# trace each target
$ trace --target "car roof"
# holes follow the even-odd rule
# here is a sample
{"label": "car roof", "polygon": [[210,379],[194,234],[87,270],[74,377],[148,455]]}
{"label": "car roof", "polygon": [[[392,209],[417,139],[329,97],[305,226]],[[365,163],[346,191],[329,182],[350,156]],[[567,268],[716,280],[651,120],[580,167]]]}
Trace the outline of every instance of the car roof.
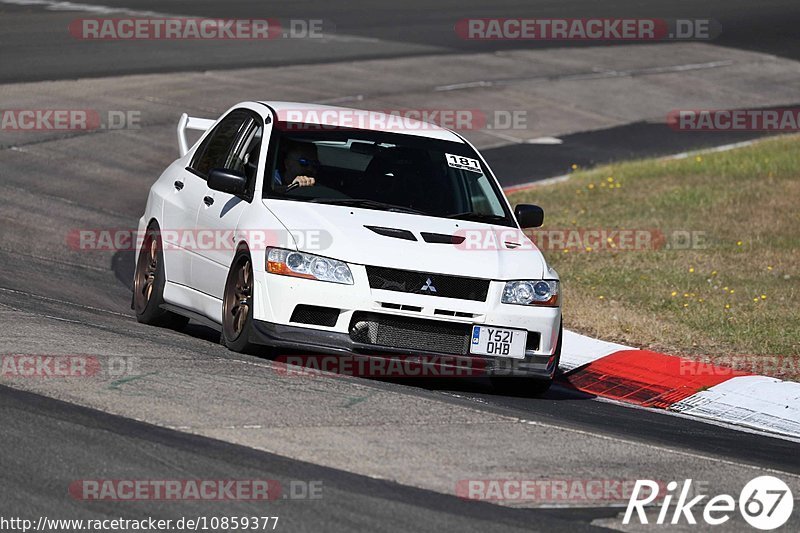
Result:
{"label": "car roof", "polygon": [[[258,101],[260,103],[270,107],[277,113],[279,121],[295,122],[317,124],[324,126],[352,128],[412,135],[429,138],[464,143],[463,139],[452,131],[435,124],[400,115],[375,111],[307,103],[278,101]],[[413,110],[408,110],[410,116]]]}

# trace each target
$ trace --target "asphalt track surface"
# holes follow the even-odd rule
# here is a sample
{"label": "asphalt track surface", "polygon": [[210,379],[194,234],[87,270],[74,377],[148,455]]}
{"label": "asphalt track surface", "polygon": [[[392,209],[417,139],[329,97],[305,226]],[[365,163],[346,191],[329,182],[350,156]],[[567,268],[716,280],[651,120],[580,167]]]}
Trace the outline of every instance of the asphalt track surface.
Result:
{"label": "asphalt track surface", "polygon": [[[715,0],[700,3],[690,0],[643,2],[636,0],[601,2],[582,0],[567,3],[555,0],[528,2],[509,0],[488,3],[476,0],[431,2],[420,0],[401,2],[382,0],[338,3],[315,0],[304,2],[212,1],[85,0],[75,3],[199,17],[303,19],[320,19],[332,29],[331,35],[350,36],[369,40],[302,45],[295,41],[270,43],[271,49],[239,43],[188,43],[166,42],[106,43],[98,53],[92,43],[77,41],[61,30],[77,18],[105,15],[51,10],[43,12],[41,7],[0,3],[0,10],[7,25],[2,37],[0,82],[13,82],[116,75],[149,72],[165,72],[297,64],[436,53],[479,52],[508,49],[562,47],[565,43],[539,42],[467,41],[456,37],[453,28],[457,20],[473,17],[546,18],[618,17],[623,18],[712,18],[720,23],[723,31],[714,42],[719,45],[757,51],[797,59],[800,53],[797,44],[800,21],[800,4],[791,0],[767,0],[756,3],[745,0]],[[388,44],[374,43],[372,38]]]}
{"label": "asphalt track surface", "polygon": [[[35,517],[46,511],[50,517],[69,516],[78,519],[141,519],[144,515],[159,520],[208,515],[208,505],[195,502],[85,502],[65,497],[63,488],[105,459],[106,468],[114,461],[146,479],[250,479],[277,480],[284,489],[279,498],[267,502],[236,502],[220,506],[227,516],[279,516],[278,530],[289,531],[359,530],[372,531],[388,528],[398,531],[447,530],[458,531],[527,531],[533,523],[540,529],[601,530],[584,523],[594,516],[610,515],[613,511],[598,509],[567,513],[557,510],[506,509],[487,503],[469,502],[455,497],[326,468],[222,442],[168,430],[0,386],[0,420],[4,428],[0,440],[4,450],[15,450],[13,461],[4,462],[3,483],[0,489],[4,515]],[[289,481],[298,479],[312,480],[323,488],[324,498],[306,501],[303,490],[289,490]]]}
{"label": "asphalt track surface", "polygon": [[[217,70],[285,65],[307,65],[384,58],[591,46],[602,47],[622,43],[592,43],[532,41],[468,41],[457,37],[453,29],[456,20],[471,17],[595,17],[712,18],[720,24],[723,32],[710,44],[797,59],[800,4],[787,0],[753,3],[740,0],[699,3],[690,1],[642,3],[628,0],[606,5],[588,1],[571,2],[493,2],[489,7],[480,2],[348,2],[347,6],[315,1],[298,4],[291,2],[243,2],[182,1],[164,2],[115,0],[76,2],[78,11],[65,10],[54,0],[5,0],[0,3],[3,30],[0,40],[0,83],[12,83],[151,73]],[[510,145],[485,151],[485,156],[506,185],[515,185],[569,172],[573,163],[584,167],[624,160],[666,155],[755,139],[764,135],[757,132],[696,132],[688,134],[671,130],[662,123],[640,122],[589,131],[578,130],[562,137],[562,145]],[[130,10],[129,17],[142,16],[148,12],[186,16],[239,18],[258,17],[277,18],[285,25],[289,19],[322,20],[326,39],[277,39],[269,42],[85,41],[73,38],[67,30],[70,23],[81,17],[125,16],[127,12],[113,12],[113,8]],[[780,101],[783,106],[793,106],[795,101]],[[325,84],[312,76],[308,83]],[[625,46],[615,48],[623,55]],[[91,11],[99,7],[110,11]],[[271,98],[268,93],[257,98]]]}
{"label": "asphalt track surface", "polygon": [[[58,383],[5,380],[0,388],[0,444],[3,448],[0,514],[4,516],[79,518],[250,514],[254,505],[241,502],[187,503],[163,502],[82,502],[68,497],[66,487],[76,479],[256,478],[322,480],[326,494],[318,501],[275,501],[265,509],[281,518],[283,531],[356,530],[454,531],[579,530],[616,525],[618,508],[519,509],[458,499],[451,490],[431,490],[437,481],[415,483],[401,473],[418,463],[435,475],[494,478],[518,472],[505,456],[488,453],[492,442],[503,442],[503,430],[494,432],[475,422],[454,430],[446,422],[415,433],[414,419],[434,410],[441,420],[465,410],[482,420],[513,420],[532,425],[516,459],[529,477],[611,477],[622,471],[666,480],[706,475],[713,485],[770,472],[795,483],[800,472],[798,443],[605,402],[557,386],[541,400],[501,395],[480,381],[351,379],[333,385],[356,395],[359,421],[353,422],[343,409],[327,409],[324,383],[280,383],[256,380],[253,372],[272,363],[259,357],[230,354],[218,344],[215,332],[195,324],[180,333],[137,325],[129,308],[133,254],[80,254],[64,249],[64,229],[79,227],[132,227],[143,210],[147,188],[165,162],[148,157],[146,143],[132,153],[98,152],[90,136],[76,137],[38,151],[36,145],[0,152],[0,175],[6,196],[0,241],[0,353],[135,353],[144,358],[143,371],[129,382]],[[266,15],[243,2],[171,2],[104,2],[138,9],[201,16],[265,16],[333,19],[339,33],[390,42],[366,53],[364,42],[291,49],[269,58],[257,53],[231,54],[217,46],[204,53],[156,42],[133,55],[115,42],[89,57],[79,42],[61,41],[48,30],[76,18],[75,13],[0,4],[5,24],[0,50],[3,83],[159,71],[191,70],[304,62],[308,63],[474,50],[481,45],[459,41],[446,31],[455,19],[471,16],[566,16],[559,2],[481,8],[475,3],[348,4],[346,9],[331,3],[275,4]],[[662,3],[646,10],[636,3],[619,2],[604,12],[588,1],[569,8],[574,16],[629,16],[714,17],[730,30],[717,43],[792,57],[800,6],[793,2]],[[608,155],[603,146],[617,146],[612,157],[625,158],[642,152],[630,146],[646,137],[644,152],[660,155],[697,146],[641,123],[616,129],[565,136],[565,147],[584,146],[590,162]],[[368,454],[381,447],[400,452],[381,457],[397,473],[388,476],[378,465],[360,468],[364,458],[357,447],[349,450],[352,462],[335,454],[337,444],[348,440],[330,429],[340,422],[357,436],[362,423],[368,427],[362,442]],[[256,414],[267,420],[282,408],[296,416],[258,434],[220,427],[221,420]],[[440,447],[435,434],[457,435],[464,441],[450,444],[462,454],[444,463],[418,451]],[[519,170],[512,153],[524,147],[512,145],[486,151],[508,176]],[[459,471],[465,450],[479,450],[488,457],[480,469]],[[545,160],[538,178],[558,174],[574,152]],[[184,432],[168,415],[198,411]],[[309,452],[291,440],[291,431],[308,438]],[[753,137],[706,138],[709,146]],[[284,390],[284,405],[264,405],[261,397],[279,401],[276,390]],[[394,424],[414,439],[400,440],[390,429]],[[397,423],[397,413],[406,410],[406,420]],[[208,364],[209,381],[199,381]],[[420,455],[403,457],[404,449]]]}

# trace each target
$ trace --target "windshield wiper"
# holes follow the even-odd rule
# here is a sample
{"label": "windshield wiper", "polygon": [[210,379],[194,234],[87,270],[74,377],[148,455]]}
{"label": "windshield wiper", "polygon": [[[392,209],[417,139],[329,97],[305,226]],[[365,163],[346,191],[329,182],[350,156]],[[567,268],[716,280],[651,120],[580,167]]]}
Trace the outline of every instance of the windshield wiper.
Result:
{"label": "windshield wiper", "polygon": [[424,212],[408,207],[366,199],[350,198],[336,199],[316,198],[309,201],[311,202],[324,204],[357,207],[361,207],[371,209],[418,214],[425,214]]}
{"label": "windshield wiper", "polygon": [[506,216],[502,215],[489,214],[470,212],[464,212],[445,216],[446,218],[470,220],[480,222],[507,222]]}

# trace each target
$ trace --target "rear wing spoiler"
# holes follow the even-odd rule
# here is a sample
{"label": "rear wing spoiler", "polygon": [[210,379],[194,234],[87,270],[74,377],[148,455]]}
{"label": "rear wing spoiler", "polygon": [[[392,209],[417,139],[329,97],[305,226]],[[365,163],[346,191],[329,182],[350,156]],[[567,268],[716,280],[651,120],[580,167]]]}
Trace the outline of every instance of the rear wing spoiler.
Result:
{"label": "rear wing spoiler", "polygon": [[178,141],[180,156],[182,157],[188,152],[189,148],[186,137],[186,130],[189,129],[204,131],[208,130],[215,122],[215,120],[192,117],[188,116],[185,112],[180,117],[177,128]]}

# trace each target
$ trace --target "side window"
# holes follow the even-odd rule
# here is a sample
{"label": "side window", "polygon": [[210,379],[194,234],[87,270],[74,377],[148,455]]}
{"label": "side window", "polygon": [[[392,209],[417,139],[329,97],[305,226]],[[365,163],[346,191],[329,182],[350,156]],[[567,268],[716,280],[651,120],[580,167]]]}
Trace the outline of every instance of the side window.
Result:
{"label": "side window", "polygon": [[214,129],[198,148],[189,167],[202,176],[206,177],[212,168],[230,168],[232,161],[232,150],[234,143],[239,137],[243,129],[253,122],[252,116],[249,112],[242,110],[235,110],[223,119]]}
{"label": "side window", "polygon": [[263,133],[262,120],[251,117],[244,125],[239,136],[236,140],[233,147],[228,156],[224,168],[243,173],[248,179],[249,184],[251,189],[254,183],[258,166],[258,161]]}

